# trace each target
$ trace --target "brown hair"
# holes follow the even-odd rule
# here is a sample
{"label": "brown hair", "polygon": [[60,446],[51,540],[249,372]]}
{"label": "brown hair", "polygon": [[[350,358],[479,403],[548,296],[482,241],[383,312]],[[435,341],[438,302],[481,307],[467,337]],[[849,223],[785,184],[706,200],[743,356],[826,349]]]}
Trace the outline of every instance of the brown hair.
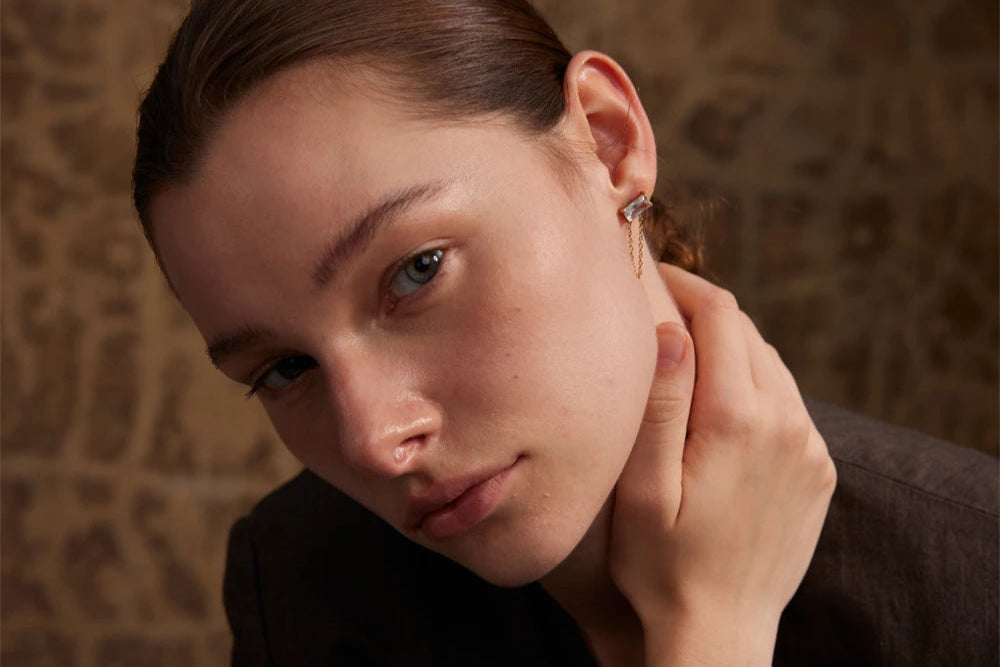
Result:
{"label": "brown hair", "polygon": [[[153,245],[149,207],[152,199],[164,186],[183,181],[197,170],[202,153],[223,115],[262,81],[297,64],[320,59],[349,58],[381,73],[399,87],[393,91],[418,109],[447,119],[494,114],[512,119],[518,127],[542,137],[556,126],[564,111],[563,80],[571,56],[552,29],[527,0],[211,0],[194,0],[139,108],[137,150],[133,173],[133,200],[148,241]],[[701,266],[701,245],[695,236],[675,223],[660,205],[647,214],[647,231],[655,256],[695,271]]]}

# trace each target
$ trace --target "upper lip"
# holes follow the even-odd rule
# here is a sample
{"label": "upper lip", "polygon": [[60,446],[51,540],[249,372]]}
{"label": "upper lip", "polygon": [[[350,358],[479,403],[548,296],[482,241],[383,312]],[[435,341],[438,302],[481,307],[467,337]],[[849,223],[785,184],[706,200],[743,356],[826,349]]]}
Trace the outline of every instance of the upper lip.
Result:
{"label": "upper lip", "polygon": [[460,497],[471,488],[514,466],[515,462],[500,465],[495,467],[443,482],[435,483],[424,492],[410,495],[407,502],[405,526],[410,529],[415,530],[419,528],[425,517],[443,508]]}

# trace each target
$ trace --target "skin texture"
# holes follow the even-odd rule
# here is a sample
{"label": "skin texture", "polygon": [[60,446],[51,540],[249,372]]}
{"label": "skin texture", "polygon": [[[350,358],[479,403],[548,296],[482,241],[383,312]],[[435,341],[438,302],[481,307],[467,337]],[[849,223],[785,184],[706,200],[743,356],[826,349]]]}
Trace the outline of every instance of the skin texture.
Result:
{"label": "skin texture", "polygon": [[[729,294],[676,268],[656,267],[646,252],[646,273],[638,280],[629,259],[620,207],[655,184],[656,162],[652,132],[631,82],[610,58],[592,51],[574,56],[563,83],[567,109],[558,127],[547,137],[528,136],[501,118],[438,122],[408,114],[404,105],[364,88],[329,64],[295,68],[266,82],[227,114],[193,178],[165,189],[152,201],[153,236],[168,276],[225,373],[235,380],[266,385],[257,393],[287,447],[306,465],[413,539],[501,586],[539,580],[576,620],[601,665],[769,665],[779,616],[806,572],[837,477],[824,444],[809,419],[792,377]],[[411,520],[413,498],[488,478],[506,469],[502,483],[493,485],[495,505],[481,522],[448,538],[436,537]],[[391,221],[343,252],[329,253],[366,211],[391,211]],[[555,168],[545,141],[558,141],[579,157],[576,172]],[[436,273],[414,272],[430,255],[441,261]]]}
{"label": "skin texture", "polygon": [[[616,211],[640,190],[625,151],[611,144],[629,117],[631,86],[610,59],[577,60],[577,110],[559,130],[567,140],[590,148],[591,159],[580,164],[583,183],[568,189],[537,142],[499,119],[441,124],[409,115],[398,105],[370,94],[339,95],[328,67],[305,66],[274,77],[231,111],[210,144],[195,179],[165,190],[153,203],[154,238],[177,295],[208,342],[248,327],[270,331],[265,341],[219,361],[220,370],[240,382],[283,358],[305,354],[313,364],[285,388],[257,393],[285,444],[303,463],[414,540],[461,563],[486,579],[502,585],[522,584],[547,574],[576,548],[607,501],[635,440],[656,362],[655,322],[680,319],[655,275],[640,283],[627,257],[622,219]],[[407,524],[407,500],[441,484],[491,473],[514,463],[494,513],[468,532],[439,541]],[[324,248],[360,214],[389,195],[428,186],[433,194],[408,206],[366,248],[348,253],[324,288],[314,285],[314,268]],[[413,252],[444,250],[439,272],[423,287],[403,296],[392,285],[401,261]]]}
{"label": "skin texture", "polygon": [[639,436],[617,486],[609,564],[611,575],[642,623],[646,665],[770,665],[780,615],[801,582],[814,552],[836,482],[836,471],[825,444],[808,415],[794,380],[774,348],[766,343],[730,294],[676,267],[658,267],[689,324],[690,333],[672,323],[658,326],[659,358]]}

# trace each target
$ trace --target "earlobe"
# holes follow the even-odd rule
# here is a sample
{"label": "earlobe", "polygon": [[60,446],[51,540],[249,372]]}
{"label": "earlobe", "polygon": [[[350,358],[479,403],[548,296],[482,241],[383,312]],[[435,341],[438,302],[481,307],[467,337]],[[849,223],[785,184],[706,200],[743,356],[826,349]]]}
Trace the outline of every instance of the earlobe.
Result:
{"label": "earlobe", "polygon": [[634,86],[624,70],[609,56],[595,51],[585,51],[574,56],[567,69],[564,87],[570,130],[591,146],[597,159],[607,168],[608,184],[620,201],[627,202],[641,192],[652,192],[656,176],[656,153],[653,132]]}

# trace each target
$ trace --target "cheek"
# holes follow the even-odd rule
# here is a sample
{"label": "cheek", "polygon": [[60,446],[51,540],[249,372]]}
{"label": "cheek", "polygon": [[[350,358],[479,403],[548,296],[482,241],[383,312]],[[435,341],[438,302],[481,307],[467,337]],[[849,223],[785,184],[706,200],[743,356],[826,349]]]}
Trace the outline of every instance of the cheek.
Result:
{"label": "cheek", "polygon": [[358,476],[347,463],[339,446],[338,423],[336,408],[323,388],[321,378],[315,376],[309,380],[309,385],[295,401],[285,404],[279,400],[274,402],[266,401],[263,405],[277,434],[284,445],[300,463],[334,486],[359,501],[364,501],[357,493],[357,483],[352,480]]}
{"label": "cheek", "polygon": [[446,334],[457,338],[448,347],[447,364],[468,380],[455,387],[455,405],[473,415],[484,415],[495,423],[514,425],[521,420],[544,420],[553,432],[577,432],[584,424],[597,437],[627,440],[641,417],[655,361],[655,335],[648,303],[634,276],[623,275],[612,260],[582,257],[577,249],[549,238],[510,251],[504,255],[517,257],[517,262],[481,261],[475,271],[468,271],[460,312]]}
{"label": "cheek", "polygon": [[525,289],[493,294],[492,307],[469,317],[463,333],[465,344],[455,346],[451,365],[464,380],[449,407],[452,452],[463,460],[495,461],[513,454],[528,454],[522,481],[503,515],[507,520],[495,523],[492,532],[451,545],[444,553],[491,581],[508,585],[536,579],[563,560],[581,540],[613,488],[629,455],[642,415],[655,361],[655,340],[652,324],[643,327],[643,301],[609,300],[593,290],[572,290],[570,295],[557,298],[534,283]]}
{"label": "cheek", "polygon": [[[320,404],[316,396],[322,392],[314,391],[303,397],[303,401],[291,408],[278,404],[264,403],[264,407],[276,432],[284,445],[301,463],[335,485],[335,480],[331,475],[342,468],[336,440],[336,425],[328,420],[329,407]],[[307,420],[302,417],[306,414],[310,415]]]}
{"label": "cheek", "polygon": [[284,445],[302,465],[336,488],[391,523],[387,508],[391,506],[392,494],[386,494],[381,481],[373,481],[371,476],[362,474],[348,464],[342,455],[338,440],[336,419],[331,406],[319,397],[317,392],[291,410],[282,407],[265,405],[266,410],[277,433]]}

